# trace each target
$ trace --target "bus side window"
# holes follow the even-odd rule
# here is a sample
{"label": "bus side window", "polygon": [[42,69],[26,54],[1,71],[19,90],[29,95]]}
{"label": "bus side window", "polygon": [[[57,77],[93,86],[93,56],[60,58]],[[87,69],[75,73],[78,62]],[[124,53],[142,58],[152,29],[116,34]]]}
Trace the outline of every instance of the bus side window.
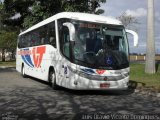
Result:
{"label": "bus side window", "polygon": [[21,39],[20,46],[21,44],[21,48],[26,47],[27,47],[26,36],[27,35],[23,35]]}
{"label": "bus side window", "polygon": [[42,44],[46,43],[44,42],[45,40],[45,38],[42,37],[41,40],[40,44],[44,45]]}
{"label": "bus side window", "polygon": [[36,42],[34,38],[33,39],[34,35],[34,32],[30,32],[32,33],[27,34],[28,46],[29,47],[35,46],[36,44],[35,45]]}
{"label": "bus side window", "polygon": [[18,47],[21,48],[23,47],[22,43],[23,35],[19,37],[18,43]]}
{"label": "bus side window", "polygon": [[64,55],[69,58],[70,57],[69,44],[69,31],[67,27],[63,26],[60,33],[60,42],[61,40],[60,46],[61,44],[61,50]]}
{"label": "bus side window", "polygon": [[32,32],[34,33],[31,34],[31,40],[32,46],[35,46],[40,44],[39,41],[40,43],[38,30],[36,30]]}
{"label": "bus side window", "polygon": [[40,27],[39,32],[40,45],[43,45],[47,43],[48,39],[47,33],[48,31],[47,30],[47,26],[46,25],[42,27]]}
{"label": "bus side window", "polygon": [[54,47],[56,48],[56,40],[55,27],[55,22],[51,22],[53,23],[48,24],[48,39],[49,37],[48,43]]}
{"label": "bus side window", "polygon": [[28,47],[34,46],[31,39],[31,34],[30,33],[26,35],[26,38],[28,42],[26,43],[28,43],[27,46]]}

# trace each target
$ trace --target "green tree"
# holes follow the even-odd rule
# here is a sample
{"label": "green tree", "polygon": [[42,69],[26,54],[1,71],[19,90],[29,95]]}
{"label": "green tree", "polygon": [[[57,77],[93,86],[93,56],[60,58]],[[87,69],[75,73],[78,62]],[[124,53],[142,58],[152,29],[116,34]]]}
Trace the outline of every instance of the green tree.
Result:
{"label": "green tree", "polygon": [[104,12],[104,10],[100,9],[98,9],[102,3],[106,2],[106,0],[4,0],[5,9],[6,13],[9,13],[10,17],[8,18],[10,18],[18,14],[20,15],[19,18],[11,19],[6,19],[4,23],[8,25],[16,26],[20,26],[22,28],[27,28],[49,17],[57,13],[66,11],[71,12],[82,12],[89,13],[100,14]]}
{"label": "green tree", "polygon": [[[3,23],[9,26],[19,26],[20,28],[24,27],[21,25],[23,25],[24,19],[29,13],[30,15],[30,11],[31,12],[29,8],[31,7],[34,2],[34,0],[4,0],[4,10],[5,14],[7,17],[8,18],[4,19]],[[19,14],[21,16],[17,17],[13,17]]]}
{"label": "green tree", "polygon": [[12,52],[13,55],[14,50],[15,52],[17,37],[17,33],[12,31],[13,32],[7,31],[3,30],[5,31],[0,31],[0,47],[2,51],[2,61],[5,61],[5,50],[9,48]]}
{"label": "green tree", "polygon": [[0,2],[0,46],[1,50],[2,54],[2,61],[5,61],[4,53],[4,49],[2,47],[1,49],[2,45],[3,47],[2,42],[5,42],[1,40],[3,39],[1,39],[3,33],[2,30],[3,26],[2,22],[3,14],[3,7],[4,7],[1,1]]}
{"label": "green tree", "polygon": [[3,11],[3,5],[0,0],[0,31],[2,28],[2,18],[3,16],[2,17]]}
{"label": "green tree", "polygon": [[32,7],[31,14],[28,15],[24,20],[24,21],[23,25],[27,28],[53,15],[57,13],[66,11],[69,12],[83,12],[88,13],[101,14],[105,11],[101,9],[96,9],[100,7],[100,3],[103,3],[107,1],[105,0],[53,0],[36,0],[33,5]]}
{"label": "green tree", "polygon": [[104,3],[107,1],[105,0],[88,0],[89,4],[90,13],[99,14],[105,13],[104,12],[104,10],[103,9],[99,9],[100,5],[100,3]]}
{"label": "green tree", "polygon": [[0,47],[3,48],[15,48],[16,46],[17,36],[17,32],[9,31],[4,31],[6,30],[0,32],[1,35],[0,38]]}
{"label": "green tree", "polygon": [[14,49],[15,51],[16,45],[17,33],[18,29],[17,27],[7,26],[3,24],[4,20],[8,17],[7,16],[4,11],[4,4],[2,3],[0,3],[0,46],[2,53],[2,61],[5,61],[5,50],[8,48],[12,49],[12,53]]}

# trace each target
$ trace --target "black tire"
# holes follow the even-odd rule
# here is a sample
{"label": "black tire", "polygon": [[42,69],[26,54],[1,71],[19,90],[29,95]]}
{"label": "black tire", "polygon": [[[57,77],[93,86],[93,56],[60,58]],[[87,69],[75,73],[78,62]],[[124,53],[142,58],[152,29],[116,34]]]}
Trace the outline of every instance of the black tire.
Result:
{"label": "black tire", "polygon": [[22,65],[21,72],[22,77],[25,78],[26,78],[25,69],[24,65]]}
{"label": "black tire", "polygon": [[50,70],[49,73],[48,79],[51,86],[55,91],[56,89],[57,91],[58,87],[56,83],[56,75],[54,71],[55,70]]}

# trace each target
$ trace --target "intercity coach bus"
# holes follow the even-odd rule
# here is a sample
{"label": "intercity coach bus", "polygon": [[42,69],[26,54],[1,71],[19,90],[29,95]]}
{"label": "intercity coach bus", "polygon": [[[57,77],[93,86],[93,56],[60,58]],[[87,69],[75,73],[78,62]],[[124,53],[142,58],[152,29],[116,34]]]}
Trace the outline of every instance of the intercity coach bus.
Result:
{"label": "intercity coach bus", "polygon": [[42,80],[47,81],[52,85],[53,89],[57,89],[58,86],[60,86],[71,89],[86,90],[122,90],[127,89],[129,80],[129,46],[128,42],[127,33],[133,34],[134,45],[136,46],[138,43],[138,36],[135,32],[130,30],[126,30],[123,25],[119,20],[112,18],[103,16],[84,13],[70,12],[62,12],[51,17],[31,27],[23,32],[19,34],[17,46],[16,65],[16,70],[21,73],[23,77],[27,76],[31,76]]}

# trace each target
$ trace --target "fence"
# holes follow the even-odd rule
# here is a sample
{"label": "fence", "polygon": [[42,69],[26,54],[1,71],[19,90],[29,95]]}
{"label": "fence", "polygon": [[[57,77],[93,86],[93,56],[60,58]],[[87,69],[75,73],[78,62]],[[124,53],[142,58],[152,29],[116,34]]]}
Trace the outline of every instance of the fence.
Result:
{"label": "fence", "polygon": [[[144,55],[130,55],[130,61],[145,61],[146,60],[146,56]],[[160,61],[160,55],[156,55],[155,60]]]}

